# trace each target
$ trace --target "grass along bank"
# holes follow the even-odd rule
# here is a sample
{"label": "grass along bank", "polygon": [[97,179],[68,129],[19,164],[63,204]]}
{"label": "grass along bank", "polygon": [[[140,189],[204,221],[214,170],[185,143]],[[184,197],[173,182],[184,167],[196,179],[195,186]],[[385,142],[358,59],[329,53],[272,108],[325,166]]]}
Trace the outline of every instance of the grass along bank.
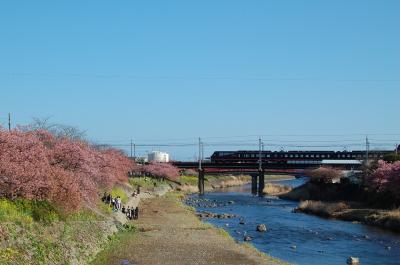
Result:
{"label": "grass along bank", "polygon": [[350,204],[343,202],[331,202],[311,201],[307,200],[300,203],[296,211],[301,212],[317,215],[322,217],[340,219],[340,220],[361,222],[362,223],[398,232],[400,232],[400,209],[392,210],[388,210],[365,208],[353,208]]}
{"label": "grass along bank", "polygon": [[91,264],[95,265],[146,264],[156,265],[161,264],[171,265],[190,264],[244,264],[248,265],[265,264],[287,264],[262,254],[253,248],[243,244],[238,244],[224,231],[203,223],[195,216],[193,208],[188,207],[182,203],[183,194],[175,192],[171,192],[164,196],[150,199],[141,202],[141,212],[139,220],[131,222],[137,228],[136,232],[121,233],[116,242],[111,244],[95,258]]}
{"label": "grass along bank", "polygon": [[115,232],[116,228],[114,224],[102,216],[88,210],[82,210],[73,214],[66,215],[61,213],[52,205],[46,202],[37,202],[25,200],[10,201],[3,199],[0,202],[0,264],[10,265],[23,264],[32,264],[36,265],[49,264],[85,264],[91,257],[95,253],[108,241],[108,236]]}

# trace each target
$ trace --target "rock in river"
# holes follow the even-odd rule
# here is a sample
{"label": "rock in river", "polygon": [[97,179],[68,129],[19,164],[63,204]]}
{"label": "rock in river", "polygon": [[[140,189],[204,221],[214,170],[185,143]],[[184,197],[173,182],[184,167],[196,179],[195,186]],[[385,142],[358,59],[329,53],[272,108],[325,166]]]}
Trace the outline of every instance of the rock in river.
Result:
{"label": "rock in river", "polygon": [[253,240],[252,239],[250,236],[245,236],[244,239],[244,241],[248,242]]}
{"label": "rock in river", "polygon": [[266,232],[267,230],[267,228],[265,224],[261,224],[257,226],[257,231],[260,232]]}
{"label": "rock in river", "polygon": [[355,265],[360,264],[360,262],[359,258],[355,257],[349,257],[347,260],[347,264],[351,265]]}

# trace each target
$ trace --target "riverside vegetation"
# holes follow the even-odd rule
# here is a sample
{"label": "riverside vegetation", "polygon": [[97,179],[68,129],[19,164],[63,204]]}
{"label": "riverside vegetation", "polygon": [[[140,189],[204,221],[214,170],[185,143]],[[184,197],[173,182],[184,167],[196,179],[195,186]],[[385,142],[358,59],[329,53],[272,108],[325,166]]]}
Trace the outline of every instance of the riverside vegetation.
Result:
{"label": "riverside vegetation", "polygon": [[[343,177],[340,171],[330,168],[320,168],[308,171],[306,175],[310,176],[310,180],[305,184],[299,187],[293,189],[280,185],[269,184],[264,191],[266,194],[279,196],[280,198],[301,201],[296,211],[308,213],[330,218],[335,218],[343,220],[361,222],[365,224],[376,226],[386,229],[400,232],[400,162],[395,160],[388,161],[378,161],[373,163],[364,169],[362,173],[358,175],[355,182]],[[398,156],[388,156],[392,159]]]}
{"label": "riverside vegetation", "polygon": [[[100,198],[105,191],[121,198],[124,204],[131,200],[130,194],[140,186],[144,195],[154,194],[158,196],[173,188],[182,191],[189,192],[197,186],[197,179],[193,172],[183,172],[193,176],[180,176],[179,169],[167,164],[159,164],[137,165],[118,150],[92,145],[75,134],[69,134],[62,130],[50,131],[39,128],[28,127],[11,130],[10,132],[0,128],[0,264],[10,265],[19,264],[86,264],[94,259],[102,249],[108,249],[125,238],[138,236],[146,229],[126,220],[117,213],[112,212],[110,207],[101,202]],[[208,189],[242,184],[248,182],[250,178],[226,176],[218,180],[214,177],[208,175],[206,183]],[[195,215],[182,205],[177,196],[167,195],[165,208],[175,204],[177,212],[184,208],[184,216],[190,214],[199,227],[195,229],[212,229],[202,225]],[[240,255],[260,254],[253,250],[246,250],[234,245],[233,240],[229,245]],[[152,207],[153,201],[144,201],[144,217]],[[222,234],[211,232],[214,238]],[[146,249],[149,255],[156,250]],[[163,188],[164,192],[158,192],[159,187]],[[164,197],[157,202],[163,204]],[[168,216],[173,216],[174,212],[168,212]],[[129,175],[138,177],[128,178]],[[165,220],[153,219],[161,222]],[[258,259],[246,257],[251,260]]]}

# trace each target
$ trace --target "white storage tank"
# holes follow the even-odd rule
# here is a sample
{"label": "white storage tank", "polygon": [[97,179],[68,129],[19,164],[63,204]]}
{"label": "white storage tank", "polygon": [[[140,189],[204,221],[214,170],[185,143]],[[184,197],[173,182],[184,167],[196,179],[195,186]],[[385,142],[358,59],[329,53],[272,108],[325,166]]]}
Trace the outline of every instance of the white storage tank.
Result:
{"label": "white storage tank", "polygon": [[154,151],[148,154],[148,162],[166,163],[168,163],[170,160],[170,155],[167,153],[158,151]]}

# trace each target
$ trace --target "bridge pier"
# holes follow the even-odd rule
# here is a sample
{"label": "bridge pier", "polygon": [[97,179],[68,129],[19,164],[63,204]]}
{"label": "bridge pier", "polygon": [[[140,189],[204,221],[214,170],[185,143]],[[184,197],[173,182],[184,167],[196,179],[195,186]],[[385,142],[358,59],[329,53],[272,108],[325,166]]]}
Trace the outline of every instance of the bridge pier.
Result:
{"label": "bridge pier", "polygon": [[258,179],[258,175],[254,174],[251,175],[252,180],[251,189],[253,195],[257,195]]}
{"label": "bridge pier", "polygon": [[204,169],[199,169],[198,172],[198,185],[199,193],[200,195],[204,195],[204,190],[205,184],[204,186],[205,178]]}
{"label": "bridge pier", "polygon": [[258,187],[258,194],[259,196],[263,196],[264,194],[263,189],[264,191],[265,185],[265,179],[264,170],[259,170],[258,175],[259,180]]}

